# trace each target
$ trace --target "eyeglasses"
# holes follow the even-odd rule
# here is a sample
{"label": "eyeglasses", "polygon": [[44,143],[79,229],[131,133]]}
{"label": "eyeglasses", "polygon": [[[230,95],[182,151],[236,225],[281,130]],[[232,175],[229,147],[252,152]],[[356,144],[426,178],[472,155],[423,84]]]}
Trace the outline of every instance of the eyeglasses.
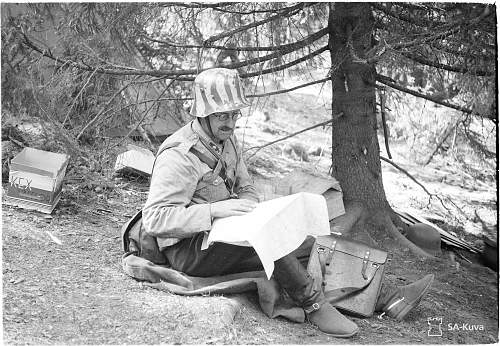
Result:
{"label": "eyeglasses", "polygon": [[219,121],[227,121],[230,117],[232,120],[236,120],[242,117],[242,115],[240,111],[238,109],[237,111],[229,112],[223,112],[215,113],[211,114],[218,118]]}

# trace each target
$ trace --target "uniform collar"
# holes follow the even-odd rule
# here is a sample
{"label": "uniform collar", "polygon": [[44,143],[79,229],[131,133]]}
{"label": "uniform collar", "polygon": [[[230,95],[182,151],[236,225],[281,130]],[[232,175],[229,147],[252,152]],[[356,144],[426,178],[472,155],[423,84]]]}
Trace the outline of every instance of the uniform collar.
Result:
{"label": "uniform collar", "polygon": [[223,145],[218,144],[214,142],[211,138],[206,132],[201,125],[198,119],[198,118],[194,120],[193,120],[191,128],[197,134],[202,137],[209,143],[211,147],[217,150],[217,152],[222,153],[223,149]]}

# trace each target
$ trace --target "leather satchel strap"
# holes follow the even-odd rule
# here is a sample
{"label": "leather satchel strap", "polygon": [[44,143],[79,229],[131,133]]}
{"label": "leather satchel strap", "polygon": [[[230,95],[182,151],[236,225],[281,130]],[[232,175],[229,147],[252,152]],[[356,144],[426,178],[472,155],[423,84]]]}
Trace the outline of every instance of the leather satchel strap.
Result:
{"label": "leather satchel strap", "polygon": [[[325,292],[325,300],[330,303],[334,303],[339,301],[351,294],[362,290],[370,285],[375,275],[372,275],[369,279],[363,274],[366,281],[361,286],[347,287],[343,287],[330,290]],[[316,250],[318,253],[320,248],[322,248],[322,251],[327,251],[326,259],[323,261],[319,260],[323,279],[325,278],[326,272],[326,266],[329,265],[333,258],[333,256],[337,242],[336,238],[332,237],[327,237],[331,240],[331,244],[326,245],[322,244],[316,244]]]}
{"label": "leather satchel strap", "polygon": [[328,253],[325,261],[320,261],[320,265],[322,274],[323,279],[324,278],[326,273],[326,265],[327,265],[331,262],[337,241],[335,238],[331,237],[328,239],[332,239],[332,243],[328,246],[321,245],[317,244],[316,247],[316,251],[319,252],[319,248],[324,248],[324,251],[328,251]]}

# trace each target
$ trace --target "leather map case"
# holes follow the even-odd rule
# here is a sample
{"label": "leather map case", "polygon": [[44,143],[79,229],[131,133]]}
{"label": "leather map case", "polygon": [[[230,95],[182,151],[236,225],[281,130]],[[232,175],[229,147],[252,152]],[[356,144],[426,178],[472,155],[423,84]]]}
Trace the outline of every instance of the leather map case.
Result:
{"label": "leather map case", "polygon": [[329,236],[318,236],[313,246],[308,265],[308,272],[316,279],[321,279],[323,284],[326,299],[333,305],[341,310],[358,316],[369,317],[373,314],[383,279],[387,257],[387,252],[367,245],[363,243],[330,234]]}

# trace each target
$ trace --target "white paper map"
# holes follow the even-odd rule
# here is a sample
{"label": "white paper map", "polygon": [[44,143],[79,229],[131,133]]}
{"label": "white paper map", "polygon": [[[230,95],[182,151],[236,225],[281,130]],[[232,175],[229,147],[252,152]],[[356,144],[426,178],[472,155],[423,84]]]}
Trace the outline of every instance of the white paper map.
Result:
{"label": "white paper map", "polygon": [[253,211],[245,215],[216,219],[213,224],[207,240],[202,249],[204,249],[214,242],[221,242],[244,246],[252,246],[258,255],[264,267],[267,277],[270,278],[274,269],[274,261],[290,253],[299,247],[308,235],[316,236],[330,234],[328,212],[325,198],[322,195],[303,192],[259,203]]}

